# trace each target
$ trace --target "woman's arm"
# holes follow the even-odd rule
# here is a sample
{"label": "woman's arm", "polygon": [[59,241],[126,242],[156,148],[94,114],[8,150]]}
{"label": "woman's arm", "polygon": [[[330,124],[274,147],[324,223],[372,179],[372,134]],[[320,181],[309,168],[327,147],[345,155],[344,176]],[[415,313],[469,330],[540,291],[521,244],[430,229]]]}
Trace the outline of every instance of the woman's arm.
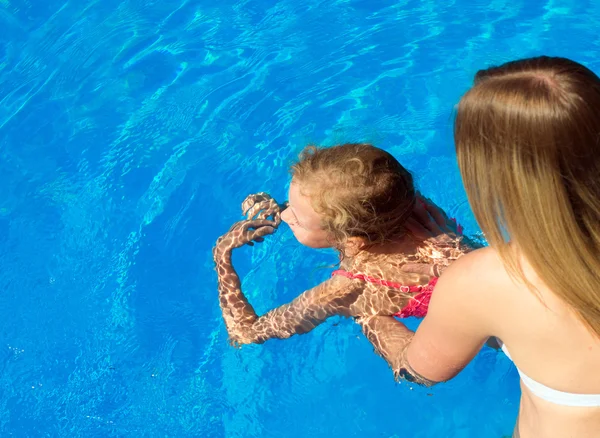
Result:
{"label": "woman's arm", "polygon": [[420,375],[413,370],[408,371],[404,354],[407,347],[414,335],[405,325],[392,316],[372,316],[357,318],[356,322],[360,325],[366,337],[371,343],[376,351],[388,364],[392,370],[396,381],[403,379],[418,383],[427,386],[431,386],[437,383],[426,378]]}
{"label": "woman's arm", "polygon": [[272,338],[284,339],[296,334],[302,334],[308,332],[331,316],[337,314],[348,315],[348,309],[362,291],[352,282],[342,277],[335,277],[310,290],[306,291],[290,303],[270,311],[259,317],[242,292],[240,279],[233,266],[231,259],[233,249],[274,232],[274,227],[266,221],[241,221],[228,233],[220,239],[214,251],[214,256],[218,277],[219,301],[231,342],[236,345],[255,343],[261,343]]}
{"label": "woman's arm", "polygon": [[490,311],[490,301],[481,272],[485,272],[485,258],[489,256],[490,250],[486,248],[467,255],[455,262],[439,280],[432,295],[428,313],[415,333],[411,331],[403,324],[392,317],[378,316],[359,320],[363,330],[378,352],[390,364],[395,376],[429,386],[453,378],[472,360],[492,333]]}
{"label": "woman's arm", "polygon": [[[459,366],[436,362],[435,356],[432,363],[440,366],[443,372],[434,369],[432,375],[426,367],[425,375],[416,371],[407,358],[409,349],[426,354],[431,340],[440,337],[445,342],[451,343],[453,321],[447,322],[448,326],[442,329],[426,329],[428,333],[423,335],[425,327],[434,325],[432,319],[438,323],[446,318],[446,312],[460,312],[452,303],[453,298],[446,304],[441,304],[438,295],[452,296],[442,291],[447,288],[464,287],[457,284],[448,284],[453,282],[447,274],[442,281],[438,283],[430,305],[428,315],[434,314],[440,306],[445,309],[441,317],[429,316],[425,319],[428,323],[419,328],[418,343],[425,336],[425,348],[412,341],[416,334],[392,316],[370,316],[357,319],[365,335],[373,345],[377,353],[387,361],[394,374],[396,380],[403,378],[423,385],[430,386],[442,380],[446,380],[454,376],[476,353],[480,347],[477,336],[473,342],[467,341],[466,348],[461,354],[466,362],[459,361]],[[408,272],[435,277],[440,277],[443,271],[458,259],[482,246],[462,235],[462,229],[454,219],[449,219],[445,212],[431,201],[419,194],[413,213],[406,226],[412,235],[425,243],[424,252],[429,253],[432,263],[405,264],[401,269]],[[439,380],[429,377],[437,375]],[[448,339],[443,337],[449,332]],[[463,286],[468,290],[473,290],[467,286]]]}

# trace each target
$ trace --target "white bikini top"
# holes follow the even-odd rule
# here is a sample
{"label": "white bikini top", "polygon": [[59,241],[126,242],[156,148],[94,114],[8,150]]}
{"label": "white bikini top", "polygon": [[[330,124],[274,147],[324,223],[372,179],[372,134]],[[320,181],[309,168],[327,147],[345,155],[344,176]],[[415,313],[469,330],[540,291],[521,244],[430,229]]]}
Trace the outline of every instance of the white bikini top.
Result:
{"label": "white bikini top", "polygon": [[[516,367],[521,379],[523,383],[533,394],[542,399],[558,405],[578,407],[600,407],[600,394],[578,394],[559,391],[548,387],[532,379],[526,375],[517,367]],[[511,361],[513,361],[505,345],[502,345],[502,350]]]}

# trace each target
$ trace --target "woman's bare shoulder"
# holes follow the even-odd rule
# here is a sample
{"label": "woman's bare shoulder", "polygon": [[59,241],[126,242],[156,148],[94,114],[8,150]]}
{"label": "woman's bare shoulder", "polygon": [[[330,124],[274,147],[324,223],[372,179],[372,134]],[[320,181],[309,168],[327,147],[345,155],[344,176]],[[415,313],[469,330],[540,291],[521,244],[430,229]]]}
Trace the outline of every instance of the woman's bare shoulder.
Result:
{"label": "woman's bare shoulder", "polygon": [[485,308],[492,309],[505,299],[507,289],[511,289],[511,279],[497,251],[489,247],[485,247],[473,251],[454,262],[441,276],[436,289],[440,288],[446,296],[446,300],[459,300],[467,307],[473,307],[481,311]]}
{"label": "woman's bare shoulder", "polygon": [[506,276],[506,270],[500,256],[496,250],[490,247],[484,247],[472,251],[464,255],[453,263],[447,270],[448,275],[468,275],[469,277],[486,278],[492,278],[495,276]]}

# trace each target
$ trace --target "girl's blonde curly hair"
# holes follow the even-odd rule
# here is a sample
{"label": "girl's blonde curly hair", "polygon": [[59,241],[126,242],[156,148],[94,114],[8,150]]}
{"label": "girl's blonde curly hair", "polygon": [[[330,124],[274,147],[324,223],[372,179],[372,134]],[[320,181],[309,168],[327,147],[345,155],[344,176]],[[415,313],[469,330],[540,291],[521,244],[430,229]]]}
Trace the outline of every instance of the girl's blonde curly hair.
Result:
{"label": "girl's blonde curly hair", "polygon": [[322,227],[331,234],[337,244],[342,245],[348,237],[363,237],[370,244],[384,243],[405,234],[404,224],[412,212],[416,197],[412,176],[390,153],[369,144],[358,144],[350,143],[329,147],[308,146],[302,151],[298,162],[291,166],[293,181],[299,184],[304,195],[309,197],[315,211],[323,216]]}

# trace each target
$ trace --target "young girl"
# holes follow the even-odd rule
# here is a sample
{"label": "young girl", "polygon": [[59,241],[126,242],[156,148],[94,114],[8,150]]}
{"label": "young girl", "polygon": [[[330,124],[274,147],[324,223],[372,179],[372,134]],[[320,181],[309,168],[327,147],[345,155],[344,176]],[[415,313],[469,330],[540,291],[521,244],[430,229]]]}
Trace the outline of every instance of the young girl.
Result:
{"label": "young girl", "polygon": [[[271,338],[281,339],[308,332],[331,316],[338,315],[355,318],[379,354],[388,361],[395,373],[394,330],[386,324],[387,319],[374,316],[423,317],[426,313],[430,295],[442,268],[475,247],[462,236],[455,222],[450,233],[427,240],[427,233],[419,233],[420,224],[431,223],[429,213],[439,223],[452,224],[441,210],[419,196],[415,191],[411,174],[389,153],[368,144],[346,144],[327,148],[308,147],[302,153],[299,161],[291,168],[292,178],[287,206],[282,208],[265,192],[249,196],[242,204],[243,213],[249,218],[234,224],[231,230],[219,239],[213,252],[218,275],[220,304],[230,339],[234,345],[261,343]],[[243,294],[240,281],[231,262],[232,249],[260,240],[278,227],[281,219],[288,224],[299,242],[311,248],[336,248],[340,255],[340,269],[333,272],[330,279],[303,293],[290,303],[274,309],[262,316],[258,316]]]}

